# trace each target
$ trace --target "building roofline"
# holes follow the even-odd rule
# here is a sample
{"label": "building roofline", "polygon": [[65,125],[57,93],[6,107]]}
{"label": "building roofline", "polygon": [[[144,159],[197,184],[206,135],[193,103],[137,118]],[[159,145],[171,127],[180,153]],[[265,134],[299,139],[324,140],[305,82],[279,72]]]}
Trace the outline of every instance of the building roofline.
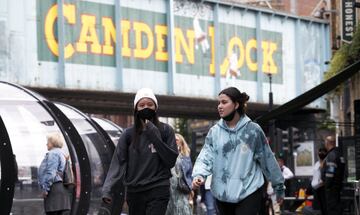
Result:
{"label": "building roofline", "polygon": [[232,8],[238,8],[247,11],[247,10],[256,12],[260,12],[266,14],[274,16],[278,16],[285,19],[291,18],[290,19],[306,21],[310,23],[329,24],[331,22],[327,20],[310,17],[299,16],[289,13],[277,10],[253,6],[247,4],[239,3],[235,3],[225,2],[218,0],[201,0],[201,2],[207,2],[207,3],[223,5]]}

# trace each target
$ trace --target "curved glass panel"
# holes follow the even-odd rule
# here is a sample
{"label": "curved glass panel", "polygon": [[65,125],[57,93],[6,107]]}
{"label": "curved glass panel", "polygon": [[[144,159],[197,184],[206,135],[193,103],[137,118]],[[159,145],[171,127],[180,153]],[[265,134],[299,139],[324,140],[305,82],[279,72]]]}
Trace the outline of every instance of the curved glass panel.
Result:
{"label": "curved glass panel", "polygon": [[[24,91],[8,85],[0,83],[0,92],[6,88],[8,94],[13,93],[17,99],[8,98],[3,92],[0,96],[0,114],[3,120],[9,135],[14,156],[18,169],[12,210],[12,214],[44,214],[43,200],[41,197],[41,191],[38,185],[38,168],[44,157],[47,152],[47,135],[54,132],[62,134],[59,127],[48,112],[30,96],[26,96]],[[64,154],[70,154],[65,143],[63,148]]]}
{"label": "curved glass panel", "polygon": [[97,123],[107,132],[114,144],[116,146],[121,135],[123,131],[122,128],[112,122],[108,120],[95,117],[90,117]]}
{"label": "curved glass panel", "polygon": [[8,84],[2,83],[0,81],[0,100],[12,101],[16,100],[29,101],[37,101],[34,97],[30,95],[26,92],[20,89]]}
{"label": "curved glass panel", "polygon": [[88,214],[97,214],[99,208],[101,203],[101,190],[106,176],[105,173],[105,166],[109,166],[109,163],[105,163],[107,159],[110,155],[106,153],[103,149],[106,145],[105,141],[99,133],[95,129],[86,118],[79,113],[75,110],[67,106],[60,104],[55,104],[71,121],[74,125],[81,137],[85,145],[90,162],[91,170],[92,191],[91,198],[91,202]]}

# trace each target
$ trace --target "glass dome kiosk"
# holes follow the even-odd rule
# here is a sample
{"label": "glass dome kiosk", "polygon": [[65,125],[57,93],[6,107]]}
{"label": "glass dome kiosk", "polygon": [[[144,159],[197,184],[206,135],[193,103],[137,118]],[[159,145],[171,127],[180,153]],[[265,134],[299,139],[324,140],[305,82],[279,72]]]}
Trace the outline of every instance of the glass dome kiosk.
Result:
{"label": "glass dome kiosk", "polygon": [[[107,173],[115,146],[112,140],[116,140],[120,137],[122,130],[103,119],[93,119],[70,106],[49,101],[40,95],[36,93],[17,85],[0,81],[0,200],[1,204],[0,214],[44,214],[43,201],[37,179],[38,168],[47,151],[46,144],[46,136],[53,132],[61,133],[66,143],[63,148],[64,154],[69,154],[76,179],[76,188],[68,190],[72,198],[72,207],[71,214],[96,214],[100,207],[101,201],[101,188]],[[121,207],[111,207],[112,214],[118,213]],[[118,201],[122,202],[124,197],[120,196]],[[118,191],[124,192],[121,186]]]}

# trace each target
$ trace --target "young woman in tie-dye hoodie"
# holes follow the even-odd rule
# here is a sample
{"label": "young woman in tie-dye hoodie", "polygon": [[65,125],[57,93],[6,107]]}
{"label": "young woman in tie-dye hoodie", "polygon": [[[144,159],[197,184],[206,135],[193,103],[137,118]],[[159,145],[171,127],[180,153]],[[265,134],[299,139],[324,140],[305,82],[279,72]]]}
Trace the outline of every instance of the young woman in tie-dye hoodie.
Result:
{"label": "young woman in tie-dye hoodie", "polygon": [[205,140],[205,144],[198,157],[194,166],[193,173],[193,188],[197,188],[204,183],[204,179],[208,176],[212,174],[211,191],[216,199],[216,201],[221,215],[236,215],[240,214],[255,215],[259,212],[263,192],[264,176],[271,182],[277,197],[277,201],[281,204],[284,196],[284,180],[277,162],[269,146],[266,138],[260,126],[249,119],[245,113],[245,106],[250,97],[245,93],[241,93],[237,88],[231,87],[220,91],[218,98],[218,111],[221,118],[209,131]]}

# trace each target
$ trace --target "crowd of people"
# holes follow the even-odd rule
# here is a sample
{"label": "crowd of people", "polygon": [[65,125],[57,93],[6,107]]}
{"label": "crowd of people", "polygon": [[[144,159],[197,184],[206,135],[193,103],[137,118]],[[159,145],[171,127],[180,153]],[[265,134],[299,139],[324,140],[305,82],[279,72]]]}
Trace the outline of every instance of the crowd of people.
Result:
{"label": "crowd of people", "polygon": [[[190,157],[190,150],[185,139],[181,134],[175,133],[170,125],[160,122],[158,116],[158,101],[152,90],[148,88],[142,88],[136,94],[133,105],[134,111],[134,125],[125,129],[116,147],[107,176],[102,188],[102,199],[105,204],[111,204],[115,195],[114,188],[120,181],[126,188],[126,201],[130,215],[189,215],[193,214],[196,195],[201,196],[201,202],[206,206],[206,215],[237,215],[242,214],[253,215],[262,214],[260,204],[263,200],[267,183],[271,186],[274,203],[281,205],[284,201],[286,181],[294,176],[290,169],[285,166],[282,158],[277,160],[270,148],[266,137],[260,126],[249,118],[246,114],[246,108],[249,97],[245,92],[240,92],[235,86],[222,90],[218,95],[218,104],[217,109],[221,120],[211,127],[205,139],[204,145],[193,166]],[[316,198],[321,206],[321,214],[341,214],[337,206],[340,200],[340,192],[344,167],[344,161],[339,151],[335,145],[334,137],[327,137],[325,144],[327,154],[322,148],[319,152],[319,161],[315,166],[312,184]],[[42,189],[46,214],[68,214],[70,210],[70,201],[67,195],[62,195],[65,191],[61,175],[65,167],[65,158],[60,149],[62,145],[61,137],[54,135],[48,137],[48,152],[39,169],[39,184]],[[313,208],[306,208],[311,212]]]}

